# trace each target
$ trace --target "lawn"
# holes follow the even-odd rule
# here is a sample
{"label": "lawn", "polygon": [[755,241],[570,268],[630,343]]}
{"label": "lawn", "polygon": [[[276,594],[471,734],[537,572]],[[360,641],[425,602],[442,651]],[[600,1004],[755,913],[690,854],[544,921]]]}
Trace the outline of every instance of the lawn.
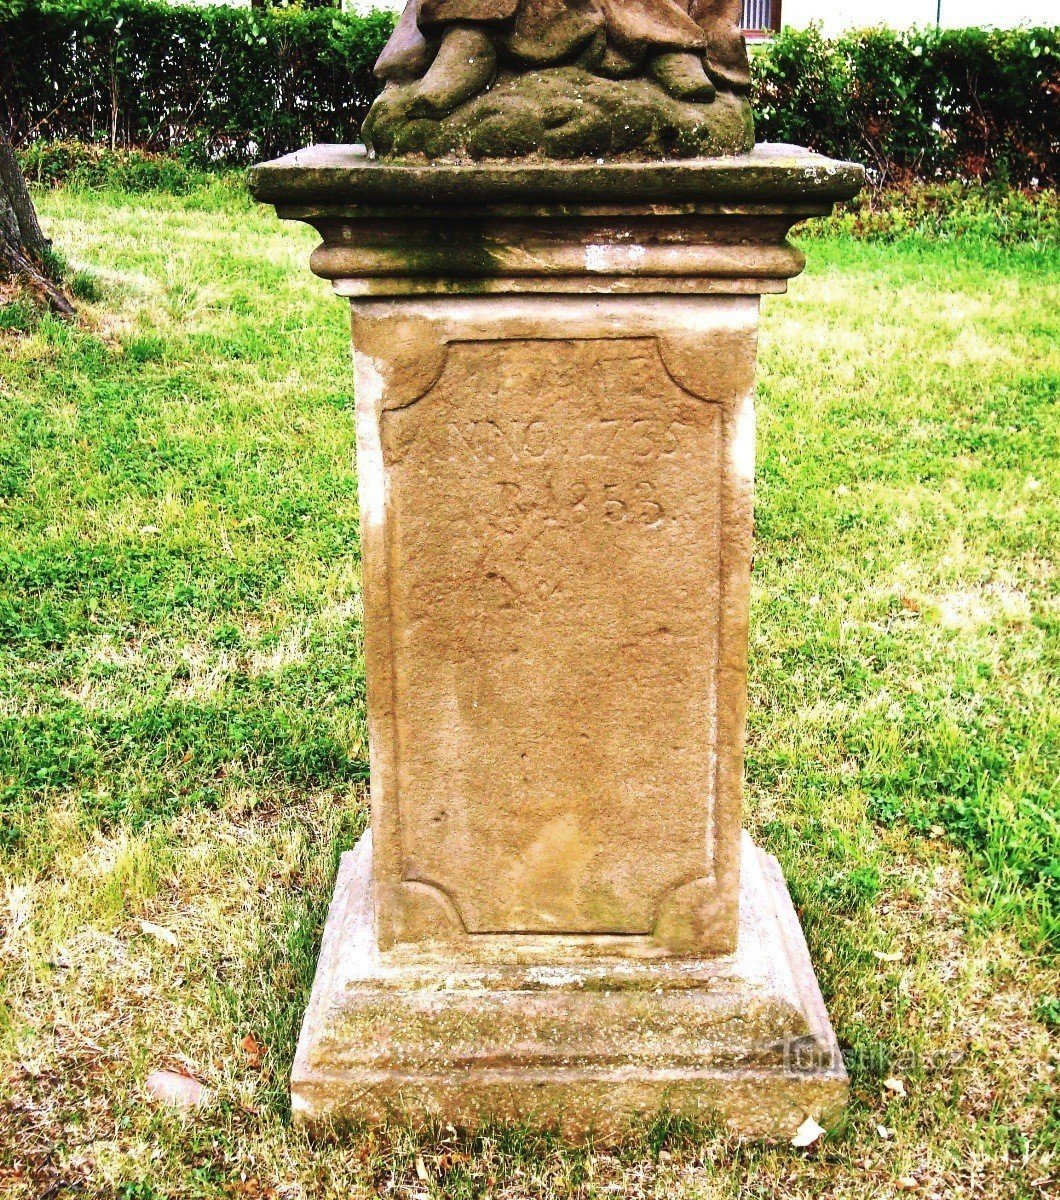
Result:
{"label": "lawn", "polygon": [[[565,1149],[533,1131],[491,1130],[472,1143],[443,1128],[417,1140],[395,1129],[311,1146],[287,1124],[286,1080],[337,858],[363,828],[367,769],[351,372],[344,308],[306,268],[314,235],[253,207],[230,182],[184,195],[57,191],[39,195],[43,221],[79,274],[83,321],[75,328],[4,309],[0,361],[0,1189],[2,1197],[257,1197],[287,1200],[364,1196],[1042,1196],[1060,1187],[1060,975],[1058,444],[1060,379],[1060,246],[1047,242],[999,248],[982,238],[863,243],[841,235],[807,241],[811,266],[786,297],[766,299],[762,345],[757,542],[752,621],[748,825],[784,865],[854,1083],[846,1122],[810,1150],[743,1146],[717,1132],[656,1124],[619,1152]],[[158,1108],[144,1095],[145,1076],[165,1066],[189,1072],[213,1089],[214,1103],[189,1119]]]}

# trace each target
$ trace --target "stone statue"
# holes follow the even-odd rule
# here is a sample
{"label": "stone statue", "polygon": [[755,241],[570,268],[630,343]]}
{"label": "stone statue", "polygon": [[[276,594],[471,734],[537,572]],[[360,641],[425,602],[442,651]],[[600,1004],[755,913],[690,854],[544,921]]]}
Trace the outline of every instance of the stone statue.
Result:
{"label": "stone statue", "polygon": [[746,47],[739,26],[741,0],[409,0],[374,70],[387,85],[365,121],[364,138],[371,152],[385,157],[422,156],[434,159],[529,158],[573,159],[597,156],[652,158],[742,152],[753,146]]}

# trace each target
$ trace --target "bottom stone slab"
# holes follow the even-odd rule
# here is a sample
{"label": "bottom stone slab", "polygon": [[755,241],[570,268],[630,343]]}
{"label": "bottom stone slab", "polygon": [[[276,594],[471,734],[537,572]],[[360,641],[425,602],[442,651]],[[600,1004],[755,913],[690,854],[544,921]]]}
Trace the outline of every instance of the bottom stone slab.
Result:
{"label": "bottom stone slab", "polygon": [[567,1138],[617,1142],[634,1126],[662,1112],[721,1123],[740,1135],[765,1139],[789,1139],[809,1115],[826,1125],[846,1103],[847,1077],[779,864],[743,837],[739,943],[734,955],[692,961],[645,952],[641,957],[616,956],[607,939],[472,937],[458,949],[420,945],[380,954],[375,944],[371,889],[371,840],[369,833],[342,859],[293,1069],[292,1108],[295,1121],[311,1128],[392,1120],[410,1125],[435,1120],[472,1130],[487,1124],[520,1123],[559,1130]]}

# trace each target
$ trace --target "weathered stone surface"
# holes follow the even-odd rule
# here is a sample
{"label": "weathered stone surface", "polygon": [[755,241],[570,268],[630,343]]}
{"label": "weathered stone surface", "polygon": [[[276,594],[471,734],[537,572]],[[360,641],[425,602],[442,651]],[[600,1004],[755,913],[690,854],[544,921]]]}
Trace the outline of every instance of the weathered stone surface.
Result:
{"label": "weathered stone surface", "polygon": [[826,213],[834,202],[856,194],[865,173],[859,166],[835,162],[792,147],[759,147],[746,156],[663,163],[434,165],[401,167],[365,158],[363,147],[313,147],[254,169],[249,179],[256,198],[276,204],[281,217],[312,222],[324,240],[312,257],[312,269],[349,296],[544,293],[762,293],[781,290],[804,266],[804,255],[786,239],[791,225],[805,217]]}
{"label": "weathered stone surface", "polygon": [[340,149],[315,149],[256,170],[253,187],[285,216],[311,221],[324,237],[312,267],[352,301],[372,790],[372,834],[343,868],[294,1072],[294,1114],[304,1122],[437,1116],[461,1125],[528,1119],[614,1139],[634,1116],[659,1110],[723,1118],[743,1134],[789,1138],[808,1116],[824,1121],[842,1100],[846,1079],[779,870],[740,837],[754,438],[753,383],[759,295],[782,290],[803,261],[786,236],[793,223],[856,191],[861,171],[786,148],[737,158],[664,163],[395,167]]}
{"label": "weathered stone surface", "polygon": [[502,1121],[527,1121],[559,1129],[567,1136],[619,1140],[633,1122],[663,1110],[701,1120],[720,1119],[733,1131],[747,1136],[789,1139],[809,1115],[826,1124],[846,1100],[847,1078],[778,865],[744,839],[740,894],[740,940],[736,954],[705,959],[614,957],[605,943],[569,950],[558,959],[554,947],[495,938],[446,954],[379,952],[373,928],[370,834],[342,860],[313,992],[300,1039],[292,1081],[292,1113],[302,1124],[438,1118],[466,1128]]}
{"label": "weathered stone surface", "polygon": [[865,172],[860,165],[832,160],[794,145],[760,144],[745,155],[662,162],[493,162],[473,164],[425,163],[402,164],[370,159],[363,145],[315,145],[253,167],[248,171],[248,185],[256,200],[276,205],[282,217],[307,220],[325,212],[369,219],[382,216],[434,217],[446,227],[483,212],[530,213],[550,223],[569,214],[604,208],[622,214],[641,205],[684,217],[708,207],[756,213],[785,212],[793,223],[808,216],[826,214],[836,202],[854,197],[864,184]]}
{"label": "weathered stone surface", "polygon": [[669,95],[653,78],[606,80],[580,67],[570,66],[546,71],[503,76],[488,89],[441,118],[410,115],[418,96],[418,83],[390,84],[375,102],[361,134],[374,153],[386,158],[462,161],[503,158],[548,159],[606,158],[665,159],[741,154],[754,145],[753,118],[746,98],[724,91],[710,104],[690,103]]}
{"label": "weathered stone surface", "polygon": [[757,304],[751,297],[598,298],[590,311],[577,300],[530,297],[357,304],[354,313],[370,714],[375,792],[378,920],[381,943],[492,933],[613,934],[698,952],[730,950],[735,936],[745,605],[750,558],[753,433],[751,403]]}
{"label": "weathered stone surface", "polygon": [[592,0],[409,0],[376,66],[376,74],[388,83],[366,119],[361,136],[372,152],[387,157],[424,156],[436,161],[488,158],[570,160],[601,155],[656,159],[742,152],[753,145],[753,124],[747,94],[750,84],[746,48],[739,28],[740,0]]}

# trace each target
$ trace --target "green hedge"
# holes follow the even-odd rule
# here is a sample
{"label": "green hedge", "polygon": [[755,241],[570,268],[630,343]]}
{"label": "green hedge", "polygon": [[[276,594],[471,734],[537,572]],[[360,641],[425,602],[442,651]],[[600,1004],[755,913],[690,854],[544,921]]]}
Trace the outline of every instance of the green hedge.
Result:
{"label": "green hedge", "polygon": [[[281,153],[313,141],[353,141],[377,86],[370,69],[393,25],[393,13],[343,14],[334,9],[189,7],[144,0],[0,0],[0,101],[17,140],[55,139],[104,143],[112,147],[182,152],[200,161],[237,164]],[[1060,184],[1060,28],[1001,32],[976,30],[866,31],[827,41],[814,30],[785,32],[754,55],[755,95],[759,139],[802,143],[832,155],[867,162],[882,180],[916,174],[926,178],[1000,179],[1020,183]]]}
{"label": "green hedge", "polygon": [[803,144],[828,154],[866,163],[883,183],[899,177],[989,179],[1025,184],[1060,184],[1060,29],[976,30],[863,31],[826,41],[818,30],[786,31],[753,58],[758,138]]}
{"label": "green hedge", "polygon": [[0,99],[18,141],[40,138],[101,142],[112,147],[187,152],[204,162],[242,163],[276,155],[314,141],[355,141],[362,119],[378,88],[370,70],[393,26],[393,14],[373,13],[364,17],[327,10],[274,9],[260,10],[172,5],[154,0],[0,0]]}

